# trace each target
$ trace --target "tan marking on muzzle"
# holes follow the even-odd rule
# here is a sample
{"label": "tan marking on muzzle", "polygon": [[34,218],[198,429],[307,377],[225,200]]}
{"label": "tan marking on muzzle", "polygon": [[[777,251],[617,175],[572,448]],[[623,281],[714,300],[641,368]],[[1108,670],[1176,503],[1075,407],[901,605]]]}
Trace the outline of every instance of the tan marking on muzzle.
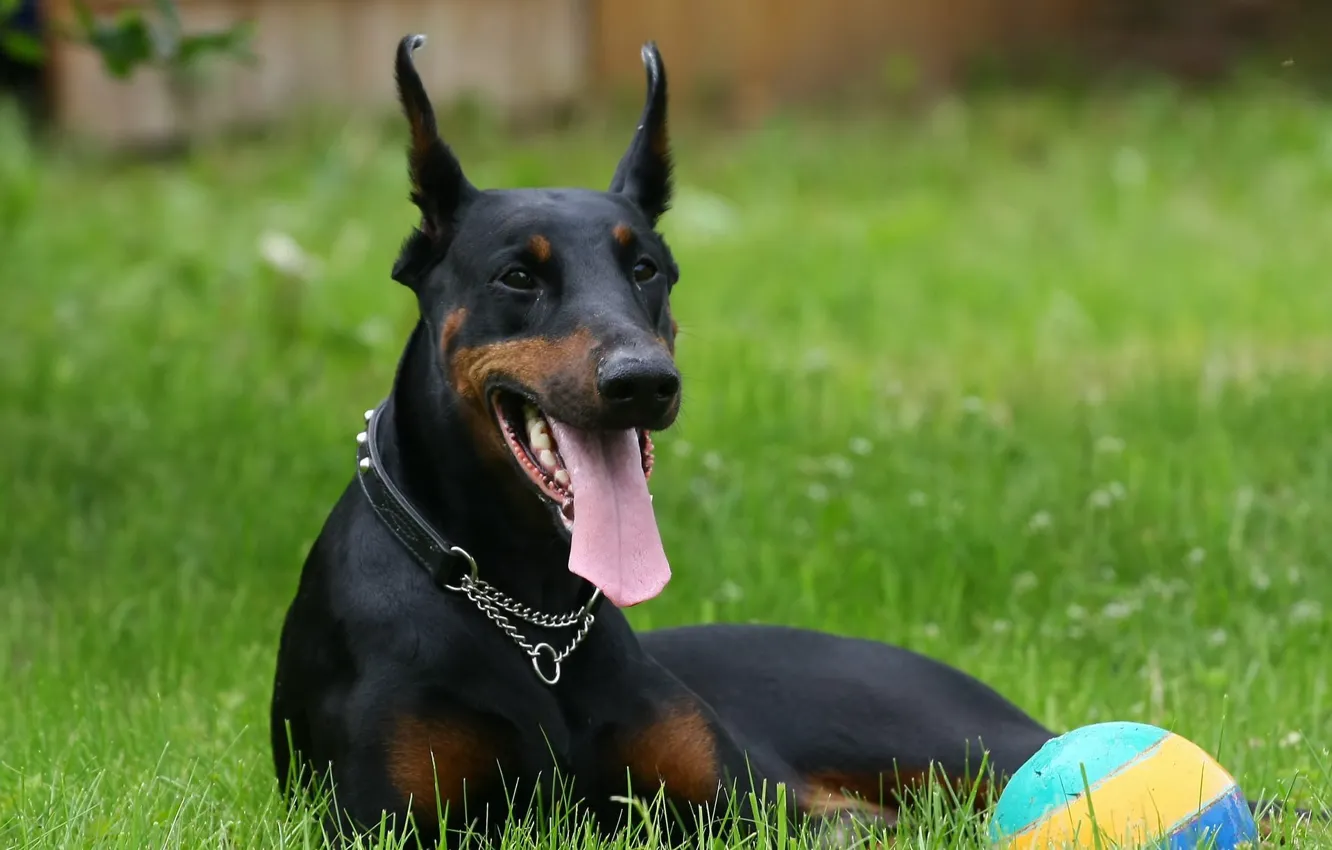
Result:
{"label": "tan marking on muzzle", "polygon": [[568,336],[560,338],[533,337],[459,349],[451,357],[450,370],[455,388],[467,400],[484,405],[489,402],[482,396],[486,387],[495,380],[506,379],[539,395],[548,392],[557,385],[585,385],[589,391],[588,402],[593,401],[595,364],[592,354],[597,342],[589,330],[580,329]]}

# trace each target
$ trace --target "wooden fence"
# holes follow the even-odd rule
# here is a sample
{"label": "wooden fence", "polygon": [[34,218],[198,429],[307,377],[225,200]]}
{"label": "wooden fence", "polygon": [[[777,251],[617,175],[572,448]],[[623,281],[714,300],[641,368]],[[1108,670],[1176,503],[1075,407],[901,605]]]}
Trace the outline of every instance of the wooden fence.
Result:
{"label": "wooden fence", "polygon": [[[948,81],[970,58],[1074,41],[1109,15],[1156,0],[178,0],[186,28],[208,28],[248,19],[256,23],[256,67],[222,67],[192,112],[158,73],[142,73],[126,84],[106,77],[90,50],[53,41],[49,83],[51,112],[63,130],[113,143],[152,142],[191,129],[267,121],[293,106],[319,104],[347,110],[388,108],[394,96],[390,61],[398,37],[409,32],[426,32],[431,43],[419,63],[430,92],[442,102],[467,92],[479,95],[504,111],[546,105],[613,88],[642,86],[637,46],[649,38],[661,44],[677,99],[724,91],[741,110],[761,113],[777,102],[882,75],[892,56],[907,57],[926,80]],[[1299,0],[1204,0],[1208,4],[1272,8]],[[69,16],[68,0],[44,0],[44,14],[58,20]],[[95,9],[110,11],[127,0],[92,0]]]}

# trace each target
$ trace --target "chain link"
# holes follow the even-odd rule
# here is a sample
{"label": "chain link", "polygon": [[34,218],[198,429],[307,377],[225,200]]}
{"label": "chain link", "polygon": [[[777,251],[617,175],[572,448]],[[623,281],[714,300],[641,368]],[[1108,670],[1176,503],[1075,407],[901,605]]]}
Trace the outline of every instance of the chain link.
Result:
{"label": "chain link", "polygon": [[[595,620],[595,616],[588,606],[570,614],[558,615],[543,614],[517,602],[482,580],[465,575],[459,586],[463,593],[528,655],[539,678],[548,685],[555,685],[560,679],[562,663],[586,638]],[[581,622],[581,627],[563,651],[557,652],[549,643],[541,642],[533,645],[504,614],[511,614],[531,624],[546,628],[566,628]],[[554,666],[553,674],[548,676],[541,665],[543,652]]]}
{"label": "chain link", "polygon": [[[486,597],[500,609],[534,625],[545,628],[565,628],[579,623],[584,617],[585,609],[581,608],[573,612],[561,615],[545,614],[508,597],[503,592],[481,579],[474,579],[469,576],[464,578],[464,584],[469,584],[476,588],[476,593]],[[469,597],[476,601],[469,592]]]}

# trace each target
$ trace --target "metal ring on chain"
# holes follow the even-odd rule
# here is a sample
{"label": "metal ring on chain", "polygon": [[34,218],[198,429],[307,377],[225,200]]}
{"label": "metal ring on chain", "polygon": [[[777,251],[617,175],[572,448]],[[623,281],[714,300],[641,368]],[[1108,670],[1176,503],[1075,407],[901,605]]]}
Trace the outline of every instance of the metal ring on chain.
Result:
{"label": "metal ring on chain", "polygon": [[465,592],[462,584],[470,580],[474,582],[480,581],[479,576],[479,568],[472,556],[466,550],[461,547],[455,545],[450,547],[449,552],[465,559],[469,566],[469,575],[464,577],[459,586],[455,586],[442,584],[444,589],[455,592]]}
{"label": "metal ring on chain", "polygon": [[[595,620],[595,615],[585,609],[577,614],[554,617],[534,613],[528,608],[510,600],[491,586],[480,580],[473,581],[469,576],[461,581],[460,590],[517,645],[531,658],[534,669],[540,679],[548,685],[554,685],[559,681],[562,671],[562,663],[587,637]],[[505,615],[504,610],[514,614],[536,625],[551,628],[573,625],[581,619],[581,628],[562,652],[558,652],[546,641],[533,646]],[[553,676],[547,676],[541,665],[541,653],[548,654],[554,666]]]}
{"label": "metal ring on chain", "polygon": [[[532,664],[537,676],[546,684],[552,686],[558,683],[561,675],[561,658],[550,644],[541,641],[530,652]],[[541,661],[543,652],[549,656],[554,669],[553,676],[547,676],[542,667]]]}

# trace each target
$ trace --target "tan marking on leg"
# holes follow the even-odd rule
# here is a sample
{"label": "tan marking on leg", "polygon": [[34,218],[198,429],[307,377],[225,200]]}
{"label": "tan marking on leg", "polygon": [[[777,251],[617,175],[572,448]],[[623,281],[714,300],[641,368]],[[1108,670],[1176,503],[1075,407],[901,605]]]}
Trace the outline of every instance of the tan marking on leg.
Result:
{"label": "tan marking on leg", "polygon": [[491,781],[498,773],[497,752],[477,731],[464,725],[407,716],[398,720],[389,746],[388,763],[390,780],[404,800],[411,799],[413,809],[420,814],[435,814],[437,798],[441,809],[447,805],[452,812],[462,812],[465,791],[476,791],[479,784]]}
{"label": "tan marking on leg", "polygon": [[[815,803],[822,798],[831,799],[836,810],[844,806],[839,800],[858,801],[858,805],[891,814],[895,817],[906,796],[926,791],[932,778],[929,769],[904,771],[891,769],[883,772],[853,773],[838,771],[821,771],[809,774],[805,778],[811,789],[811,802]],[[974,807],[978,812],[993,803],[990,785],[985,779],[966,780],[943,776],[937,767],[933,774],[935,782],[948,788],[959,801],[971,799],[974,790]]]}
{"label": "tan marking on leg", "polygon": [[633,782],[648,786],[663,785],[670,796],[698,805],[712,802],[718,794],[721,780],[717,756],[715,735],[707,721],[695,706],[687,705],[676,709],[670,714],[635,734],[621,752]]}

